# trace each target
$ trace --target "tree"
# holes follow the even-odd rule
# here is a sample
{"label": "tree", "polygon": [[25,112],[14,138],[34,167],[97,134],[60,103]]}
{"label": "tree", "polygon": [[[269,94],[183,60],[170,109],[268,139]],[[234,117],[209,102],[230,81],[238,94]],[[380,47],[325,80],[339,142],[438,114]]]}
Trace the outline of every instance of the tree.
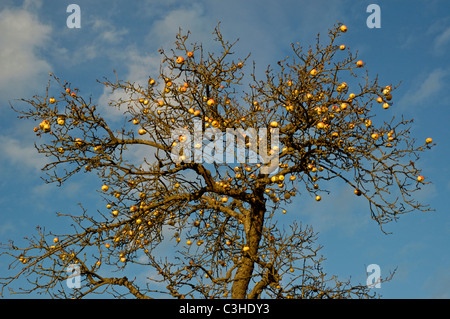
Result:
{"label": "tree", "polygon": [[[3,289],[20,277],[36,278],[24,292],[35,291],[47,293],[55,297],[83,297],[93,293],[110,293],[115,296],[154,297],[161,293],[178,298],[192,297],[213,298],[373,298],[367,286],[339,280],[325,273],[316,234],[311,227],[297,223],[284,227],[278,226],[277,218],[294,196],[302,193],[305,201],[313,197],[319,202],[331,180],[341,180],[367,201],[371,218],[381,227],[407,212],[431,210],[410,196],[427,182],[419,178],[420,171],[414,164],[421,153],[432,146],[430,140],[418,147],[409,135],[412,120],[397,119],[382,123],[374,119],[375,114],[389,108],[395,87],[391,85],[379,85],[377,78],[370,80],[361,60],[336,41],[347,30],[341,23],[329,30],[329,42],[324,47],[317,36],[317,44],[305,52],[298,43],[292,45],[293,57],[278,62],[277,73],[269,66],[264,80],[258,80],[253,70],[248,90],[244,90],[244,71],[248,58],[231,60],[233,44],[224,40],[218,26],[213,34],[221,49],[219,53],[205,53],[201,45],[188,43],[189,34],[177,33],[175,48],[168,53],[161,49],[162,67],[158,77],[150,77],[146,85],[106,79],[100,83],[124,96],[111,102],[111,107],[126,107],[122,128],[113,130],[92,101],[83,98],[79,91],[51,74],[45,95],[22,100],[32,106],[28,111],[18,110],[21,118],[33,119],[41,123],[34,130],[42,143],[36,146],[38,152],[54,160],[42,169],[47,172],[46,182],[62,184],[76,173],[96,173],[102,181],[101,193],[107,203],[107,210],[89,214],[83,207],[81,216],[67,215],[75,226],[74,232],[58,235],[40,228],[27,247],[19,248],[12,241],[2,245],[4,255],[14,257],[11,267],[20,269],[15,276],[2,278]],[[114,272],[125,270],[129,266],[141,266],[153,271],[146,284],[140,286],[138,280],[112,276]],[[67,268],[76,264],[83,279],[79,289],[66,288]],[[146,147],[152,155],[136,163],[126,157],[133,146]],[[54,81],[61,92],[57,98],[52,96],[51,85]]]}

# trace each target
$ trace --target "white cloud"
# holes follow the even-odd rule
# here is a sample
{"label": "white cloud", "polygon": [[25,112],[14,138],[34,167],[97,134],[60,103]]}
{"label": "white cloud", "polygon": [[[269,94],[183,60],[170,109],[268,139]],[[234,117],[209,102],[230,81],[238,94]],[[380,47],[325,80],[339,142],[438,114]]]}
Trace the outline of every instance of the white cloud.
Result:
{"label": "white cloud", "polygon": [[434,41],[435,48],[438,52],[442,50],[445,46],[446,44],[450,43],[450,27],[449,27],[446,29],[440,34],[435,38],[435,43]]}
{"label": "white cloud", "polygon": [[0,28],[1,32],[0,41],[0,90],[4,99],[11,99],[16,98],[31,89],[35,88],[46,79],[51,68],[49,64],[46,60],[39,56],[38,49],[44,48],[50,42],[51,28],[47,25],[42,23],[31,13],[23,9],[4,9],[0,14]]}
{"label": "white cloud", "polygon": [[450,70],[448,69],[436,68],[430,72],[423,78],[418,80],[413,88],[405,93],[398,103],[398,105],[402,108],[408,107],[412,105],[418,105],[423,103],[433,96],[435,96],[437,92],[441,91],[442,88],[446,86],[447,81],[444,79],[450,75]]}
{"label": "white cloud", "polygon": [[46,162],[46,158],[42,155],[38,153],[32,143],[24,142],[21,140],[8,136],[4,135],[0,135],[0,148],[2,151],[0,154],[0,159],[4,159],[23,169],[29,169],[37,171],[40,171]]}

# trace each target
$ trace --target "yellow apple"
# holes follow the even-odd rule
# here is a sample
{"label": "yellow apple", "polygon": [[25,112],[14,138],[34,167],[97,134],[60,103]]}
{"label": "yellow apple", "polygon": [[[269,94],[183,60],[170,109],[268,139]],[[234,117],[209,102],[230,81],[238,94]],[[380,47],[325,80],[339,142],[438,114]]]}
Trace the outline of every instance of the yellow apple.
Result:
{"label": "yellow apple", "polygon": [[43,132],[47,133],[48,132],[51,130],[51,126],[49,121],[47,120],[43,120],[39,125],[40,129],[44,131]]}
{"label": "yellow apple", "polygon": [[244,252],[249,250],[250,248],[248,246],[244,246],[243,249]]}
{"label": "yellow apple", "polygon": [[426,141],[427,144],[429,144],[433,142],[432,138],[427,138]]}
{"label": "yellow apple", "polygon": [[104,185],[100,188],[103,189],[101,190],[105,192],[109,190],[109,186],[105,185]]}
{"label": "yellow apple", "polygon": [[417,181],[419,182],[423,182],[424,180],[424,176],[420,175],[417,177]]}
{"label": "yellow apple", "polygon": [[277,128],[278,126],[278,122],[274,121],[273,120],[270,124],[271,127],[273,128]]}
{"label": "yellow apple", "polygon": [[140,135],[143,135],[147,133],[148,132],[144,129],[139,129],[138,132]]}
{"label": "yellow apple", "polygon": [[215,100],[211,98],[212,99],[208,99],[207,101],[207,105],[209,106],[213,106],[215,104]]}
{"label": "yellow apple", "polygon": [[310,72],[311,75],[313,76],[317,75],[318,71],[316,69],[312,69]]}
{"label": "yellow apple", "polygon": [[340,50],[345,50],[346,46],[343,44],[339,46]]}
{"label": "yellow apple", "polygon": [[186,244],[189,245],[193,244],[192,243],[192,241],[191,240],[187,240]]}
{"label": "yellow apple", "polygon": [[372,139],[377,140],[379,137],[380,136],[376,133],[374,133],[371,135]]}
{"label": "yellow apple", "polygon": [[132,123],[135,125],[139,124],[139,119],[133,119]]}
{"label": "yellow apple", "polygon": [[58,236],[57,238],[56,236],[53,240],[54,243],[57,243],[59,240]]}
{"label": "yellow apple", "polygon": [[138,209],[138,207],[134,205],[133,204],[130,208],[130,212],[136,212]]}
{"label": "yellow apple", "polygon": [[184,62],[184,58],[181,56],[180,56],[176,59],[176,63],[181,64]]}
{"label": "yellow apple", "polygon": [[81,138],[77,138],[76,140],[75,138],[75,142],[76,146],[82,146],[83,144],[83,140]]}
{"label": "yellow apple", "polygon": [[105,246],[106,248],[110,248],[110,244],[109,243],[105,243]]}
{"label": "yellow apple", "polygon": [[362,60],[360,60],[356,62],[357,67],[362,67],[364,64]]}
{"label": "yellow apple", "polygon": [[321,196],[319,195],[318,194],[315,198],[316,201],[320,201],[321,200]]}
{"label": "yellow apple", "polygon": [[53,97],[52,96],[49,100],[49,104],[50,103],[52,104],[56,102],[55,98]]}
{"label": "yellow apple", "polygon": [[345,32],[344,33],[347,31],[347,27],[344,25],[343,24],[340,28],[341,32]]}
{"label": "yellow apple", "polygon": [[386,102],[384,103],[383,104],[383,109],[387,109],[391,106]]}
{"label": "yellow apple", "polygon": [[355,189],[354,192],[355,195],[360,196],[361,195],[361,191],[359,189]]}
{"label": "yellow apple", "polygon": [[191,58],[192,56],[193,58],[194,53],[192,51],[188,51],[190,52],[187,52],[187,57]]}

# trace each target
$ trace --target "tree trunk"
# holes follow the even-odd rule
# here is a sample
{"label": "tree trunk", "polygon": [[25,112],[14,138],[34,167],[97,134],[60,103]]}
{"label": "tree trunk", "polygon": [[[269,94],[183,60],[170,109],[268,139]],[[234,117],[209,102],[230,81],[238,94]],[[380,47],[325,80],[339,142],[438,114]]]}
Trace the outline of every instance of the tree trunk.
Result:
{"label": "tree trunk", "polygon": [[245,299],[252,274],[254,269],[255,257],[257,256],[259,245],[262,235],[262,231],[264,222],[265,206],[263,195],[258,199],[255,198],[255,203],[251,208],[249,217],[244,221],[244,225],[246,234],[246,244],[249,248],[249,250],[243,253],[243,256],[237,269],[232,287],[231,294],[231,299]]}

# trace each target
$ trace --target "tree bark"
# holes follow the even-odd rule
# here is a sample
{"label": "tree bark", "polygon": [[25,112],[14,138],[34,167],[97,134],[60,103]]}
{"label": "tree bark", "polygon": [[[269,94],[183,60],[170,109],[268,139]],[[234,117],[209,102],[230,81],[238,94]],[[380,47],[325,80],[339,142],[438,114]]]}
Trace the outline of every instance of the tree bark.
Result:
{"label": "tree bark", "polygon": [[246,244],[250,249],[244,253],[236,272],[231,292],[231,299],[245,299],[247,296],[247,292],[251,278],[254,269],[255,259],[257,255],[262,234],[265,210],[265,203],[262,192],[261,192],[257,198],[255,195],[255,202],[252,206],[248,216],[244,222],[244,226],[246,234]]}

